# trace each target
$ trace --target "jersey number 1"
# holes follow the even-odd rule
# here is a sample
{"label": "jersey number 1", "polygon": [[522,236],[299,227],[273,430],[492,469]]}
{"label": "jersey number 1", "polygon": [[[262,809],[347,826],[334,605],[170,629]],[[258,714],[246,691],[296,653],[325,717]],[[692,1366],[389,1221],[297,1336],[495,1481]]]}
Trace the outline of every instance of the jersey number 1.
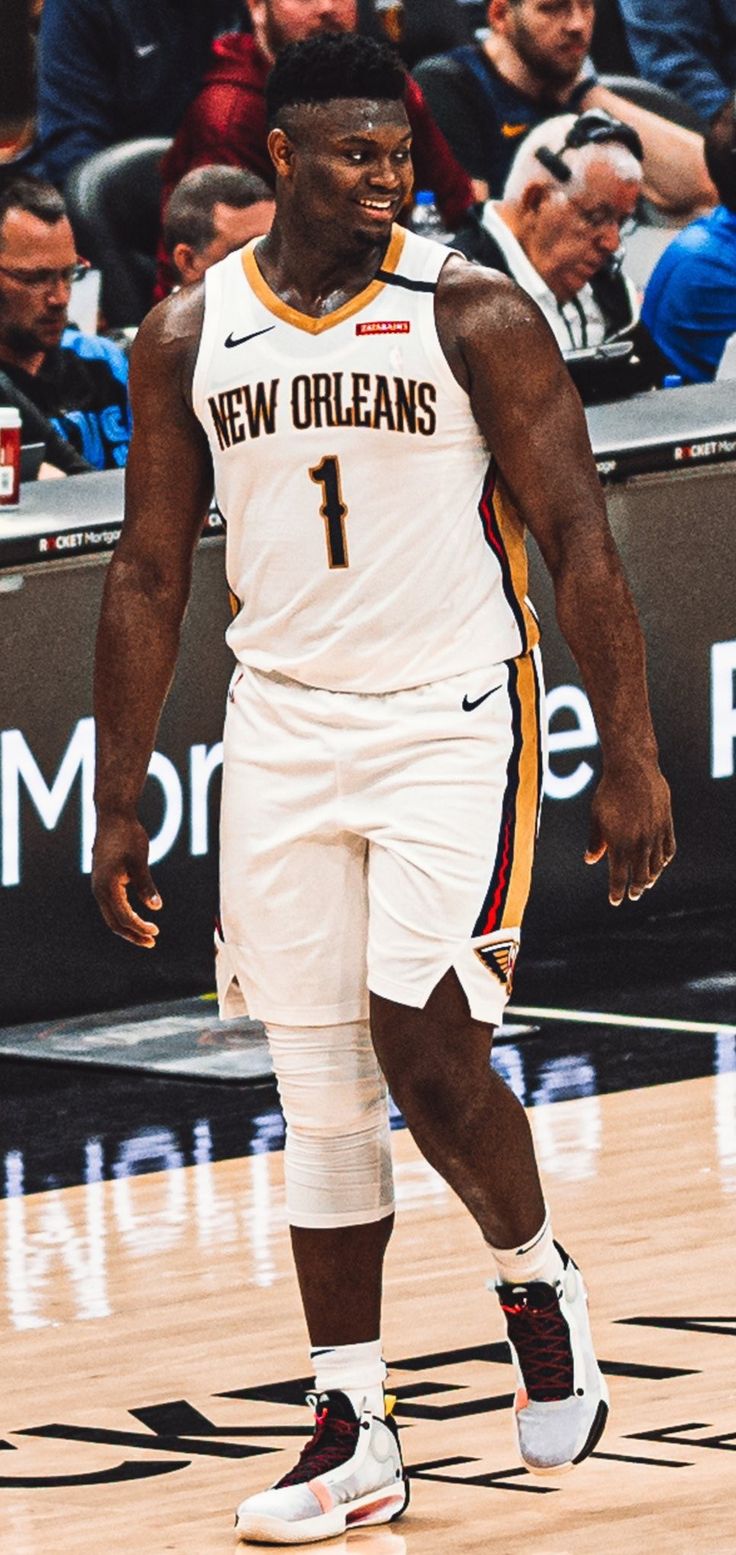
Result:
{"label": "jersey number 1", "polygon": [[319,465],[309,468],[310,478],[323,489],[320,512],[325,524],[328,564],[331,569],[348,567],[349,563],[344,522],[348,512],[342,493],[339,462],[336,456],[325,456]]}

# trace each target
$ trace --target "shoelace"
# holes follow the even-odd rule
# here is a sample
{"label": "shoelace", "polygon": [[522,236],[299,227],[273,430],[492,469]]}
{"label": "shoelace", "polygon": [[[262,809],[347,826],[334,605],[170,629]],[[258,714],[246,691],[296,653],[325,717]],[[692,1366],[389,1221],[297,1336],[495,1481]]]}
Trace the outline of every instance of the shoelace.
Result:
{"label": "shoelace", "polygon": [[316,1415],[315,1432],[302,1450],[298,1462],[278,1483],[278,1489],[307,1481],[336,1467],[352,1455],[359,1429],[359,1423],[346,1421],[339,1418],[331,1418],[327,1407]]}
{"label": "shoelace", "polygon": [[501,1303],[507,1316],[509,1337],[517,1353],[529,1400],[546,1402],[568,1398],[573,1394],[573,1361],[567,1324],[561,1313],[558,1300],[554,1297],[545,1307],[531,1307],[524,1300],[513,1304]]}

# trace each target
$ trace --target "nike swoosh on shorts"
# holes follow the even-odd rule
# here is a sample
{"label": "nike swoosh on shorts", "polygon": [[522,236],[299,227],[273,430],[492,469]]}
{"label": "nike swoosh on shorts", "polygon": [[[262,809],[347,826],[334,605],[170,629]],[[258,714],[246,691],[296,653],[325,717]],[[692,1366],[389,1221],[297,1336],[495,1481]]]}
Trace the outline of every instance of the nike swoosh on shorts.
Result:
{"label": "nike swoosh on shorts", "polygon": [[495,686],[478,698],[471,700],[465,695],[463,698],[461,706],[464,711],[472,711],[480,705],[498,690],[501,686]]}

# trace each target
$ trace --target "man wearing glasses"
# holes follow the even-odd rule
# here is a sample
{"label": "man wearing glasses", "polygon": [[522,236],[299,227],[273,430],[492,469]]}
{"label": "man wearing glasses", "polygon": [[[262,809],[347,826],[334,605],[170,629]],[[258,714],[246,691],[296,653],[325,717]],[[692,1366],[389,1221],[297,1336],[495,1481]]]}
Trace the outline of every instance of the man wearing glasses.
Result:
{"label": "man wearing glasses", "polygon": [[90,468],[105,469],[125,465],[131,429],[127,392],[127,361],[123,353],[109,341],[82,334],[68,323],[71,287],[87,268],[76,256],[74,238],[63,200],[51,184],[23,175],[0,187],[0,403],[17,405],[24,421],[23,441],[36,441],[36,428],[25,427],[30,405],[40,412],[55,433],[70,446],[67,474]]}
{"label": "man wearing glasses", "polygon": [[600,110],[592,110],[578,117],[562,116],[537,127],[526,138],[515,159],[501,200],[486,202],[470,227],[456,238],[454,246],[485,265],[508,273],[535,300],[551,327],[563,354],[594,347],[628,333],[636,323],[638,308],[635,290],[621,269],[624,254],[623,239],[633,225],[642,183],[642,147],[637,133]]}

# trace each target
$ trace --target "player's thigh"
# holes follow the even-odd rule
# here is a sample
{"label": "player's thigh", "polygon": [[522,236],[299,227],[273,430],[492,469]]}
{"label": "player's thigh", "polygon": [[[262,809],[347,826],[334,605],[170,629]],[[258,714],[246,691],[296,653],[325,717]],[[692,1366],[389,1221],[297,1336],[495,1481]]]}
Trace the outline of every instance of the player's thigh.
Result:
{"label": "player's thigh", "polygon": [[229,701],[225,728],[220,846],[221,919],[226,950],[251,1016],[286,1025],[314,1025],[359,1019],[366,1015],[365,960],[366,916],[366,845],[340,828],[336,815],[334,764],[309,712],[309,694],[248,671],[234,687],[234,699]]}
{"label": "player's thigh", "polygon": [[531,655],[494,668],[487,676],[468,677],[466,693],[462,677],[432,689],[432,698],[417,700],[403,764],[382,790],[383,822],[371,835],[369,866],[369,921],[368,980],[371,991],[389,1000],[421,1008],[450,967],[454,967],[475,1020],[498,1025],[508,993],[531,876],[541,788],[541,680]]}

